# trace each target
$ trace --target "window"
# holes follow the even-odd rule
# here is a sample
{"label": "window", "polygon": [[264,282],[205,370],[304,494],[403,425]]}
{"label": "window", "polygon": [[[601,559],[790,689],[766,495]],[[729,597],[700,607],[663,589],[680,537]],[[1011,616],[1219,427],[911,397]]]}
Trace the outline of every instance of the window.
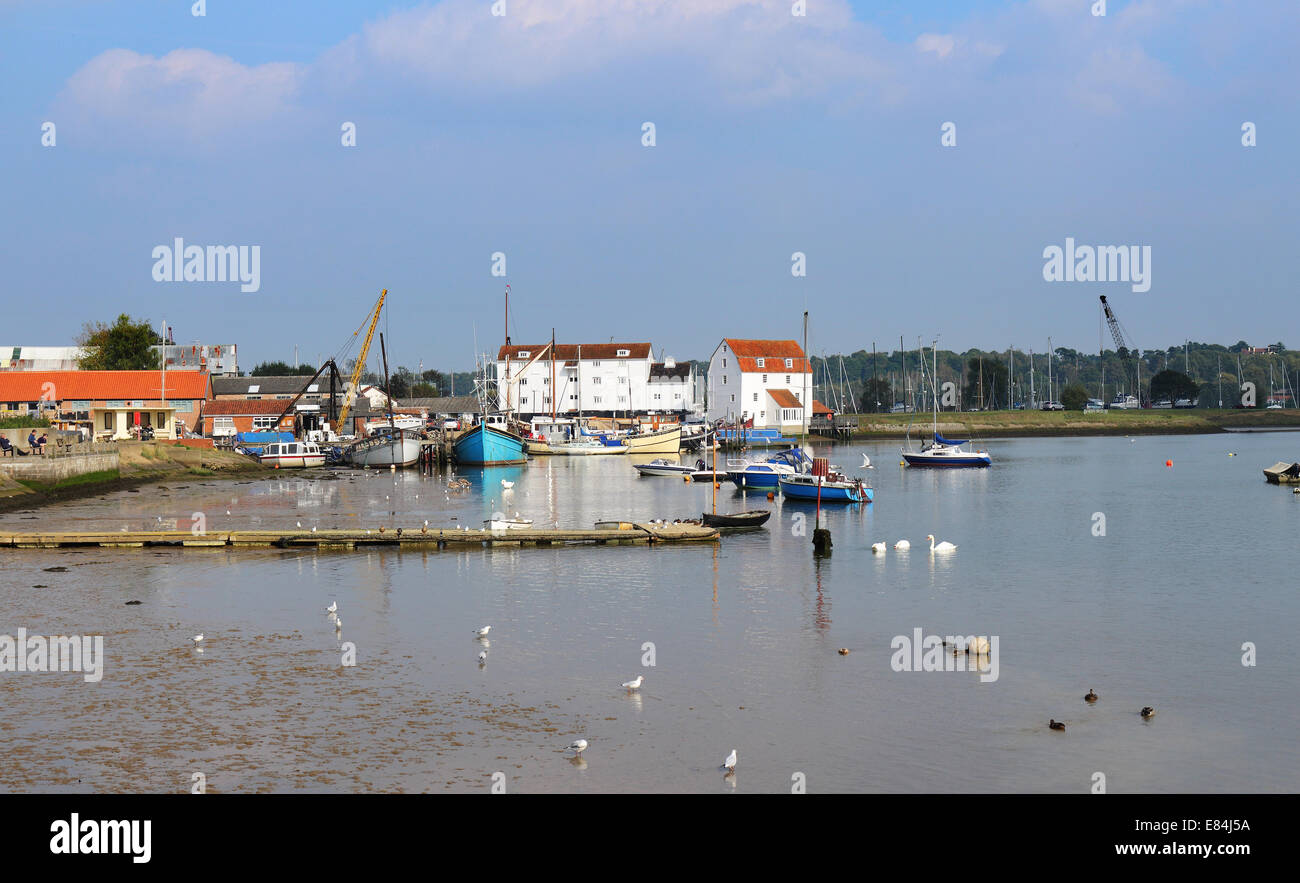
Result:
{"label": "window", "polygon": [[103,428],[107,430],[111,430],[115,428],[115,413],[110,411],[103,414]]}
{"label": "window", "polygon": [[622,376],[618,378],[619,383],[623,385],[628,385],[629,381],[628,377],[622,377]]}
{"label": "window", "polygon": [[531,351],[517,351],[516,357],[520,359],[527,359],[531,357]]}
{"label": "window", "polygon": [[307,392],[312,393],[319,392],[319,384],[310,384],[307,388]]}
{"label": "window", "polygon": [[618,349],[616,356],[621,359],[630,356],[630,350],[626,349]]}
{"label": "window", "polygon": [[785,382],[787,386],[791,384],[791,375],[786,375],[785,380]]}
{"label": "window", "polygon": [[768,381],[768,375],[763,373],[762,378],[762,383],[766,384]]}
{"label": "window", "polygon": [[627,400],[627,396],[620,395],[618,398],[619,401],[625,403]]}
{"label": "window", "polygon": [[224,416],[224,417],[214,417],[214,434],[234,433],[234,421],[232,417]]}
{"label": "window", "polygon": [[725,357],[722,360],[722,367],[725,368],[727,367],[727,361]]}
{"label": "window", "polygon": [[599,362],[601,361],[593,361],[592,364],[593,367],[599,367],[601,363]]}
{"label": "window", "polygon": [[166,427],[166,412],[156,412],[156,426],[161,429]]}
{"label": "window", "polygon": [[757,358],[756,363],[758,368],[765,368],[765,358]]}
{"label": "window", "polygon": [[785,358],[785,368],[789,369],[793,368],[793,358]]}
{"label": "window", "polygon": [[794,394],[796,399],[800,401],[801,402],[802,401],[801,397],[802,393],[800,392],[795,392]]}
{"label": "window", "polygon": [[756,402],[758,401],[758,394],[756,391],[753,395],[753,401]]}
{"label": "window", "polygon": [[730,397],[730,402],[734,404],[735,400],[735,396],[733,393]]}
{"label": "window", "polygon": [[570,396],[570,400],[572,401],[576,401],[577,397],[577,395],[575,394],[571,394]]}
{"label": "window", "polygon": [[600,396],[596,396],[592,398],[595,404],[600,404],[602,400]]}
{"label": "window", "polygon": [[675,399],[679,400],[683,397],[680,393],[676,393],[678,394],[675,394]]}
{"label": "window", "polygon": [[520,386],[526,386],[527,384],[527,379],[525,378],[521,378],[520,382]]}
{"label": "window", "polygon": [[248,387],[248,393],[256,393],[260,392],[260,384],[253,384]]}
{"label": "window", "polygon": [[551,397],[549,396],[545,396],[543,402],[545,404],[550,404],[551,402]]}
{"label": "window", "polygon": [[600,377],[595,377],[592,379],[592,383],[598,385],[602,382]]}
{"label": "window", "polygon": [[544,379],[543,377],[543,384],[545,385],[549,385],[550,383],[550,379],[549,377],[545,377]]}
{"label": "window", "polygon": [[727,379],[727,375],[723,375],[722,381],[723,385],[727,385],[728,381]]}
{"label": "window", "polygon": [[246,400],[261,400],[263,396],[257,395],[249,395]]}
{"label": "window", "polygon": [[275,423],[275,418],[270,416],[254,416],[252,426],[254,431],[259,431],[273,430]]}
{"label": "window", "polygon": [[654,400],[656,400],[656,401],[661,399],[661,395],[657,393],[655,394],[654,395]]}

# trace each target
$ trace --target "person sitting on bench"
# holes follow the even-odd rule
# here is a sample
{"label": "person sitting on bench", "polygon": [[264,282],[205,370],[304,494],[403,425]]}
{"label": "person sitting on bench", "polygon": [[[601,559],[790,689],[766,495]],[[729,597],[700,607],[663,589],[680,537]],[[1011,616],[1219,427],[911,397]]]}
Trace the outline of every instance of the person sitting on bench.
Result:
{"label": "person sitting on bench", "polygon": [[47,443],[47,434],[43,433],[36,441],[37,452],[43,454],[44,452],[44,448]]}
{"label": "person sitting on bench", "polygon": [[14,447],[7,437],[0,436],[0,456],[14,456]]}

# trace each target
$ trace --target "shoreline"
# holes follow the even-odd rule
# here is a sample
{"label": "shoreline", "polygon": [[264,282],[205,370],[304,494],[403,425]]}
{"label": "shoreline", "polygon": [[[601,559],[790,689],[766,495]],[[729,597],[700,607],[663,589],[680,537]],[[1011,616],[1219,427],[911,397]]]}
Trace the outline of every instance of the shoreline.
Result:
{"label": "shoreline", "polygon": [[[1086,414],[1079,412],[939,412],[938,432],[946,437],[983,439],[1012,438],[1093,437],[1149,435],[1191,435],[1259,431],[1300,431],[1300,410],[1265,411],[1247,410],[1143,410]],[[910,423],[912,434],[923,436],[929,433],[931,424],[924,414],[858,415],[859,426],[842,441],[894,440],[906,438]]]}

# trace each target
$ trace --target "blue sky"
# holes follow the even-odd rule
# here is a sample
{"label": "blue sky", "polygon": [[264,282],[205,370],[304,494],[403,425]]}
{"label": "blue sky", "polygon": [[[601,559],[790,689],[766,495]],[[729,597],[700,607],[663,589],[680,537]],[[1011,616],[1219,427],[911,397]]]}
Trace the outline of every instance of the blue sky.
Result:
{"label": "blue sky", "polygon": [[[647,340],[676,358],[706,358],[721,337],[798,337],[802,310],[811,310],[811,350],[831,353],[938,336],[943,347],[1098,347],[1097,295],[1106,294],[1139,346],[1158,349],[1185,339],[1296,343],[1294,261],[1299,7],[1295,3],[1111,2],[1098,18],[1085,0],[923,3],[808,0],[806,17],[794,17],[786,0],[506,0],[506,16],[492,17],[490,0],[451,0],[428,4],[207,0],[205,17],[191,15],[191,2],[0,1],[0,168],[8,205],[2,224],[9,281],[3,344],[69,344],[84,322],[128,313],[170,323],[179,341],[239,342],[242,363],[330,354],[343,345],[383,287],[390,289],[388,331],[392,363],[463,369],[502,339],[501,289],[510,282],[514,340]],[[151,250],[180,236],[189,244],[261,246],[261,291],[242,294],[234,283],[155,283]],[[1046,283],[1042,250],[1070,236],[1081,244],[1151,246],[1152,287],[1140,294],[1124,283]],[[792,252],[807,254],[807,277],[790,275]],[[357,147],[339,144],[343,121],[356,123]],[[506,253],[508,277],[490,275],[495,251]],[[957,146],[942,147],[940,126],[956,123]],[[1257,147],[1241,146],[1244,121],[1255,123]],[[56,146],[41,146],[43,122],[56,123]],[[644,121],[656,124],[656,147],[641,146]]]}

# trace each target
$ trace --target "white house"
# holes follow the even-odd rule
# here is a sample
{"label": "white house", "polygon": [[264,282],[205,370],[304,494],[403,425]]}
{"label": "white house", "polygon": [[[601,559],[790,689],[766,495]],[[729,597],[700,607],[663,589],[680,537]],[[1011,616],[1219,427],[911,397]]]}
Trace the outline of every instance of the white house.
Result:
{"label": "white house", "polygon": [[694,368],[689,361],[680,363],[666,356],[662,362],[656,362],[651,365],[648,386],[648,411],[658,413],[688,414],[697,410],[696,379]]}
{"label": "white house", "polygon": [[707,419],[713,421],[721,418],[731,422],[753,421],[753,427],[778,429],[785,433],[801,433],[807,430],[812,399],[812,372],[802,348],[794,340],[755,340],[726,338],[722,340],[711,357],[708,372],[708,398]]}
{"label": "white house", "polygon": [[498,407],[502,410],[512,410],[524,418],[553,413],[611,416],[645,412],[651,409],[650,381],[653,358],[651,343],[557,344],[552,354],[549,343],[501,346],[496,366]]}

